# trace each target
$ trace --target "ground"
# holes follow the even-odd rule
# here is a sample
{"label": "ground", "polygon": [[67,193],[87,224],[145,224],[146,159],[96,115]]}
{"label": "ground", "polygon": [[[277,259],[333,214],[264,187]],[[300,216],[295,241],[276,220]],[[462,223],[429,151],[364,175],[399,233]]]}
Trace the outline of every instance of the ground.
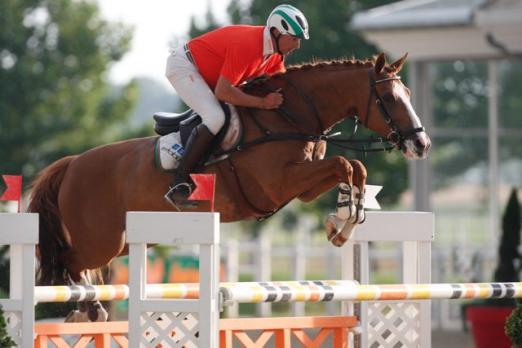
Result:
{"label": "ground", "polygon": [[475,348],[472,335],[470,332],[456,331],[440,331],[436,330],[432,332],[432,348]]}

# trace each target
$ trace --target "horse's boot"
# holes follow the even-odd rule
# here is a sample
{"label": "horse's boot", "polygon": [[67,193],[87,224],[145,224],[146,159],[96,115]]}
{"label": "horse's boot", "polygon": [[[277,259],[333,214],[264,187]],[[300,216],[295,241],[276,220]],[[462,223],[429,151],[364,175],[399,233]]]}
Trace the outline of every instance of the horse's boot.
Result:
{"label": "horse's boot", "polygon": [[187,141],[184,154],[176,170],[173,182],[169,190],[165,195],[165,199],[177,208],[191,206],[190,202],[186,199],[191,195],[193,189],[193,185],[189,179],[189,175],[199,162],[207,151],[210,144],[214,137],[205,124],[198,124],[192,131],[188,140]]}

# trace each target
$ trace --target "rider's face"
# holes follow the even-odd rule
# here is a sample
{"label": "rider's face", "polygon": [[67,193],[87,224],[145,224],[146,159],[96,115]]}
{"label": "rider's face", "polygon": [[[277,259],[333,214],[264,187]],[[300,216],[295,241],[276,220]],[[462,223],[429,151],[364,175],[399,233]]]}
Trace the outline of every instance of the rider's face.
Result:
{"label": "rider's face", "polygon": [[300,48],[300,43],[301,39],[298,38],[290,35],[281,35],[280,39],[279,40],[279,48],[280,50],[283,55],[287,55],[296,49]]}

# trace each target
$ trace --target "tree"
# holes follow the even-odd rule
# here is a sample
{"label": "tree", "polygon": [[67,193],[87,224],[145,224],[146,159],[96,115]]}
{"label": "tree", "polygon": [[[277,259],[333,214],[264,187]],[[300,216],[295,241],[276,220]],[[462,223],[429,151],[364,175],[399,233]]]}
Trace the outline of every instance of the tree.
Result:
{"label": "tree", "polygon": [[124,86],[120,94],[114,94],[106,80],[107,69],[128,51],[131,37],[130,28],[103,20],[95,2],[86,0],[5,0],[0,2],[0,78],[3,86],[0,90],[0,159],[0,173],[21,173],[30,178],[40,169],[59,157],[80,152],[90,147],[120,138],[127,129],[120,124],[128,116],[138,92],[134,83]]}
{"label": "tree", "polygon": [[501,237],[498,255],[498,263],[494,275],[494,282],[515,282],[519,281],[520,262],[520,255],[518,250],[520,243],[521,219],[521,207],[517,195],[517,191],[515,187],[512,190],[502,218],[502,230],[503,232]]}

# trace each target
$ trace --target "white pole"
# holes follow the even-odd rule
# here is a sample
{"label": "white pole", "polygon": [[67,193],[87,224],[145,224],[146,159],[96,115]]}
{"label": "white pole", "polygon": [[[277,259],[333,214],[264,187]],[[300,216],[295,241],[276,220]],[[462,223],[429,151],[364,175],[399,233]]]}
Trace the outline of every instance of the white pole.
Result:
{"label": "white pole", "polygon": [[493,244],[497,244],[492,246],[496,250],[498,242],[499,228],[500,220],[498,198],[499,186],[499,161],[498,157],[499,153],[498,128],[499,128],[498,121],[499,116],[498,103],[498,83],[497,62],[491,59],[488,63],[488,144],[489,176],[489,221],[490,237]]}
{"label": "white pole", "polygon": [[[294,245],[295,245],[293,257],[294,273],[294,280],[301,280],[306,279],[306,247],[309,243],[308,230],[304,228],[304,224],[298,224],[296,231],[294,233]],[[305,302],[294,302],[291,304],[293,316],[304,316],[305,312]]]}
{"label": "white pole", "polygon": [[134,348],[140,347],[141,339],[143,335],[141,325],[141,314],[142,310],[141,305],[145,299],[145,289],[147,281],[147,259],[146,244],[142,243],[129,243],[129,309],[128,313],[129,327],[128,340],[129,338],[129,347]]}
{"label": "white pole", "polygon": [[[236,238],[228,240],[225,248],[226,252],[225,265],[227,281],[230,282],[239,282],[239,244]],[[237,318],[239,315],[239,307],[238,303],[235,303],[226,308],[227,317],[232,318]]]}
{"label": "white pole", "polygon": [[[192,315],[198,319],[197,331],[191,331],[187,340],[201,347],[218,347],[218,338],[219,300],[218,296],[219,278],[219,213],[184,213],[162,212],[127,212],[127,241],[129,245],[129,283],[130,289],[129,310],[129,347],[139,347],[143,343],[146,347],[149,340],[151,346],[157,346],[157,341],[167,341],[167,345],[174,345],[172,335],[160,331],[156,337],[149,337],[147,341],[143,336],[144,331],[158,324],[154,322],[160,316],[166,315],[167,317],[173,313],[180,313],[180,317]],[[199,286],[200,291],[199,299],[166,300],[158,299],[150,299],[146,297],[146,270],[147,262],[145,249],[147,244],[180,245],[199,245],[200,249]],[[143,327],[141,323],[142,317],[144,322]]]}
{"label": "white pole", "polygon": [[[272,260],[271,249],[271,239],[269,234],[267,230],[263,231],[260,231],[257,241],[258,245],[256,253],[257,257],[256,264],[257,262],[256,273],[256,281],[267,281],[271,280],[271,272],[272,274],[271,265]],[[271,303],[259,303],[256,308],[256,312],[258,316],[263,317],[267,317],[271,316],[272,312]]]}
{"label": "white pole", "polygon": [[34,313],[35,265],[35,246],[38,242],[38,231],[39,225],[38,214],[30,213],[2,213],[0,216],[0,245],[10,245],[10,293],[9,300],[3,302],[7,302],[9,308],[4,308],[5,311],[19,313],[22,321],[20,325],[21,333],[18,337],[13,337],[14,340],[20,342],[22,347],[32,347],[34,343],[34,322],[35,318]]}

